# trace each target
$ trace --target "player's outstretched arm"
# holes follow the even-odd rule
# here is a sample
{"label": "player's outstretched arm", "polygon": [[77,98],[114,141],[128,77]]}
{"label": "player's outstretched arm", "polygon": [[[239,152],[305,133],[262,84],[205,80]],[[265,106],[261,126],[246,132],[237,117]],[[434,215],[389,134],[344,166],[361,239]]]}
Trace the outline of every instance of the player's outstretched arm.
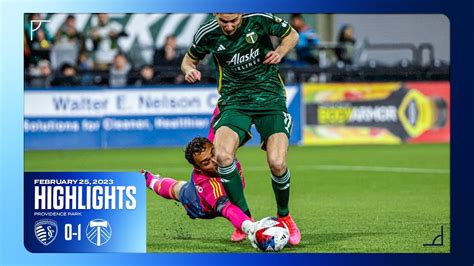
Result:
{"label": "player's outstretched arm", "polygon": [[185,76],[185,80],[189,83],[194,83],[200,80],[201,78],[201,73],[197,68],[198,63],[199,65],[199,60],[192,59],[188,54],[186,54],[183,59],[181,66],[182,71]]}
{"label": "player's outstretched arm", "polygon": [[266,64],[279,64],[282,59],[289,51],[295,47],[299,39],[299,35],[296,30],[295,31],[292,27],[290,34],[283,38],[281,41],[280,45],[273,51],[268,52],[265,59],[263,63]]}

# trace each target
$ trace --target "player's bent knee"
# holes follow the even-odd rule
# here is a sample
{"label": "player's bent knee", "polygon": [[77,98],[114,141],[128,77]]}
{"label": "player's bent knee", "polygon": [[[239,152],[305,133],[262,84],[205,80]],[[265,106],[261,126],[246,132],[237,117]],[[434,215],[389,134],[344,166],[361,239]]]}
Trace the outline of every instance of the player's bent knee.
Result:
{"label": "player's bent knee", "polygon": [[179,196],[180,194],[180,192],[183,187],[187,182],[183,181],[178,181],[173,187],[172,194],[173,192],[174,199],[181,202],[181,200]]}
{"label": "player's bent knee", "polygon": [[283,175],[285,172],[287,167],[286,162],[284,159],[277,158],[275,159],[271,159],[269,160],[269,164],[272,174],[279,176]]}
{"label": "player's bent knee", "polygon": [[233,160],[233,156],[229,153],[225,152],[220,152],[216,151],[216,159],[219,166],[227,166],[231,164],[232,164]]}

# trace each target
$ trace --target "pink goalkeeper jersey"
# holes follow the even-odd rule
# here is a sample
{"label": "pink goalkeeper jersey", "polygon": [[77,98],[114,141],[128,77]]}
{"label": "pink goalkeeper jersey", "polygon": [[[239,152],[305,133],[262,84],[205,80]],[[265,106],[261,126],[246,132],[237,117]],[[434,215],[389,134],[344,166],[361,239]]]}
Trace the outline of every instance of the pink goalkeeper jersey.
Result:
{"label": "pink goalkeeper jersey", "polygon": [[[200,171],[194,167],[193,171],[192,176],[200,202],[201,207],[206,214],[210,214],[213,216],[218,216],[215,210],[217,199],[222,196],[226,195],[224,188],[220,179],[220,177],[210,177],[205,175]],[[214,131],[211,124],[208,135],[208,139],[212,142],[214,141]],[[237,160],[237,167],[242,178],[242,182],[244,187],[245,187],[243,172],[240,164]],[[212,122],[219,112],[217,105],[210,121]]]}
{"label": "pink goalkeeper jersey", "polygon": [[213,113],[212,117],[210,121],[211,124],[209,130],[208,135],[208,139],[212,142],[214,141],[214,137],[215,137],[214,133],[214,129],[213,128],[212,123],[215,117],[219,114],[219,110],[218,106],[216,106]]}
{"label": "pink goalkeeper jersey", "polygon": [[[216,210],[216,206],[217,200],[221,197],[226,195],[224,188],[220,179],[220,177],[210,177],[203,174],[198,170],[194,168],[192,176],[195,185],[196,191],[200,200],[200,204],[204,213],[212,215],[213,217],[217,216]],[[245,188],[245,186],[242,169],[241,168],[240,163],[237,162],[237,166],[242,177],[242,181]]]}

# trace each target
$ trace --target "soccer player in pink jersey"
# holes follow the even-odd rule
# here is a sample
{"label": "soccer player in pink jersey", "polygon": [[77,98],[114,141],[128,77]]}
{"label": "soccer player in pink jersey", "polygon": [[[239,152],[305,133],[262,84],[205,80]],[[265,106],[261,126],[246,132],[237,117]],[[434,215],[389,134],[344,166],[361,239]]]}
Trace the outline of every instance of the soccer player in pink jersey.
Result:
{"label": "soccer player in pink jersey", "polygon": [[[177,200],[182,204],[190,218],[212,219],[220,216],[229,220],[236,229],[230,238],[233,242],[242,241],[254,226],[253,220],[248,216],[238,207],[230,202],[221,183],[217,170],[217,164],[214,158],[214,148],[212,143],[209,139],[201,137],[195,137],[187,146],[185,152],[185,157],[194,167],[191,177],[189,182],[176,180],[171,178],[154,175],[148,171],[141,170],[146,180],[147,187],[151,189],[157,194],[164,198]],[[240,164],[238,164],[239,170],[243,177]]]}
{"label": "soccer player in pink jersey", "polygon": [[[246,232],[242,230],[242,225],[245,220],[249,220],[253,221],[249,209],[244,212],[229,201],[217,171],[217,165],[215,159],[214,148],[212,142],[214,139],[214,131],[211,126],[208,133],[208,138],[195,138],[188,144],[185,152],[185,156],[188,162],[194,166],[190,181],[189,182],[179,181],[169,178],[163,178],[158,175],[155,176],[151,173],[147,171],[142,171],[146,179],[147,186],[157,194],[165,198],[177,200],[181,202],[186,210],[188,215],[193,219],[198,218],[213,218],[222,216],[229,220],[234,225],[235,229],[231,236],[230,241],[237,242],[244,240],[247,234]],[[245,188],[245,181],[240,163],[237,160],[237,166],[242,177],[242,183]],[[219,114],[219,109],[215,107],[211,121]]]}

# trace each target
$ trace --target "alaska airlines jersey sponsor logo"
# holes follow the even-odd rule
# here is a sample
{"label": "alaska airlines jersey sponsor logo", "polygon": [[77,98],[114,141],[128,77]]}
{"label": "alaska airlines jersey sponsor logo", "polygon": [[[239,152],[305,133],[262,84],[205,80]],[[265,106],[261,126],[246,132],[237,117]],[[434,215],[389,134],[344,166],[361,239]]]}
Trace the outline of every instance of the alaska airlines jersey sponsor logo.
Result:
{"label": "alaska airlines jersey sponsor logo", "polygon": [[260,53],[260,49],[253,49],[253,48],[247,53],[242,55],[241,53],[234,54],[231,60],[227,61],[227,65],[229,66],[231,71],[237,72],[246,70],[253,66],[254,66],[261,62],[261,60],[259,57]]}
{"label": "alaska airlines jersey sponsor logo", "polygon": [[234,54],[230,61],[227,61],[227,64],[231,66],[239,65],[242,64],[250,62],[250,61],[258,59],[258,57],[260,54],[259,48],[255,50],[252,48],[249,53],[248,53],[241,55],[240,53]]}

